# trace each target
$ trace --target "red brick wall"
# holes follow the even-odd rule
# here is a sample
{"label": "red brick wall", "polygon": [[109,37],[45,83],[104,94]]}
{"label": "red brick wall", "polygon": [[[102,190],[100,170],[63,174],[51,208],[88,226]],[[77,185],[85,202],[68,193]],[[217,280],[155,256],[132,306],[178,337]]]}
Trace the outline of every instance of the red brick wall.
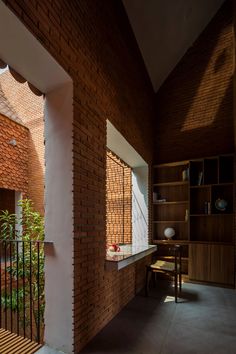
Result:
{"label": "red brick wall", "polygon": [[74,258],[73,262],[75,271],[74,286],[74,346],[77,353],[135,294],[135,264],[120,272],[111,273],[104,270],[104,264],[106,245],[106,229],[105,225],[106,207],[106,119],[110,120],[129,142],[148,163],[152,163],[152,124],[154,117],[154,94],[121,2],[114,0],[51,1],[3,0],[16,14],[71,76],[74,84],[74,148]]}
{"label": "red brick wall", "polygon": [[230,1],[226,2],[202,34],[186,54],[167,79],[157,95],[157,107],[158,113],[156,123],[155,158],[156,162],[175,161],[206,156],[210,156],[234,151],[233,108],[233,38],[232,5]]}
{"label": "red brick wall", "polygon": [[[27,193],[28,185],[28,129],[18,124],[4,116],[0,114],[0,188],[10,189]],[[9,143],[12,139],[16,140],[17,145],[13,146]]]}
{"label": "red brick wall", "polygon": [[45,170],[44,155],[44,113],[43,115],[44,101],[43,96],[36,96],[29,88],[27,83],[22,84],[17,82],[10,73],[8,70],[0,76],[1,89],[19,118],[20,118],[22,123],[29,129],[29,143],[28,156],[29,160],[28,171],[28,179],[29,183],[28,188],[28,197],[34,202],[34,209],[38,211],[43,215],[44,213],[44,174]]}
{"label": "red brick wall", "polygon": [[132,183],[131,168],[125,164],[111,152],[107,152],[106,167],[106,239],[108,244],[117,243],[132,243]]}

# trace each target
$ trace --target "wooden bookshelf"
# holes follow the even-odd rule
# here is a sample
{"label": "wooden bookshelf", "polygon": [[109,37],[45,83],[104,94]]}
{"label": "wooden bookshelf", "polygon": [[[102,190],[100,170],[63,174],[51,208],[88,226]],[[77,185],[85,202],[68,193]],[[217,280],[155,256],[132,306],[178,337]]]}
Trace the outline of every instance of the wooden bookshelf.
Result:
{"label": "wooden bookshelf", "polygon": [[[217,254],[219,255],[222,269],[224,267],[234,273],[234,261],[233,257],[234,239],[234,216],[235,212],[234,199],[234,156],[231,154],[184,161],[153,166],[153,242],[158,244],[179,243],[185,245],[187,249],[184,256],[188,261],[189,266],[188,271],[189,278],[195,281],[212,282],[231,286],[234,285],[233,277],[228,276],[224,271],[219,269],[219,265],[215,266]],[[174,228],[175,235],[172,240],[167,240],[164,235],[164,230],[168,227]],[[222,206],[222,201],[226,201],[226,207],[220,209],[219,206]],[[204,255],[204,259],[208,259],[208,263],[202,260],[201,251]],[[201,270],[204,268],[204,272],[194,269],[198,266]],[[217,267],[215,271],[211,270],[213,266]],[[205,266],[199,266],[200,262]],[[205,269],[209,266],[209,270]],[[212,274],[210,274],[210,267]],[[217,272],[219,276],[217,279]]]}

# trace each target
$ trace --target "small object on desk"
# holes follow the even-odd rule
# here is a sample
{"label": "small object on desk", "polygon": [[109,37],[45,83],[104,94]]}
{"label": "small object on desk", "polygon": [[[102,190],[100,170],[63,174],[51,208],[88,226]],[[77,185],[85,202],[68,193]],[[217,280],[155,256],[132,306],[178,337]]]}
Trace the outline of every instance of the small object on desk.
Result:
{"label": "small object on desk", "polygon": [[115,244],[112,244],[108,246],[108,250],[111,252],[120,252],[120,248],[119,245],[118,245],[114,243]]}

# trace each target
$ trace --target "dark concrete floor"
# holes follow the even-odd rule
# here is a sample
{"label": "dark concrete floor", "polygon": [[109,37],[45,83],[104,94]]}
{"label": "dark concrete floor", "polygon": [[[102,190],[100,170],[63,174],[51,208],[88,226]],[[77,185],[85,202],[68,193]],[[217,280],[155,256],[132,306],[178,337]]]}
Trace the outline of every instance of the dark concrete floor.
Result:
{"label": "dark concrete floor", "polygon": [[236,354],[236,291],[232,289],[228,289],[187,283],[183,284],[183,292],[179,303],[175,304],[173,296],[173,289],[162,282],[156,289],[152,289],[148,298],[141,293],[134,298],[84,349],[80,354],[200,354]]}

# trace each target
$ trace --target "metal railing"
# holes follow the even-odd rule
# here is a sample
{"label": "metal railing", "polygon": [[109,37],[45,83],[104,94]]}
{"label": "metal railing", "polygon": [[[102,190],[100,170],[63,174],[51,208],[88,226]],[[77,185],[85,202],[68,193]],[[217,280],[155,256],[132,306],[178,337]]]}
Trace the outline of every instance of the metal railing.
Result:
{"label": "metal railing", "polygon": [[45,304],[44,295],[44,242],[40,241],[25,241],[17,239],[18,240],[0,240],[0,327],[39,343],[42,342],[44,326],[44,308]]}

